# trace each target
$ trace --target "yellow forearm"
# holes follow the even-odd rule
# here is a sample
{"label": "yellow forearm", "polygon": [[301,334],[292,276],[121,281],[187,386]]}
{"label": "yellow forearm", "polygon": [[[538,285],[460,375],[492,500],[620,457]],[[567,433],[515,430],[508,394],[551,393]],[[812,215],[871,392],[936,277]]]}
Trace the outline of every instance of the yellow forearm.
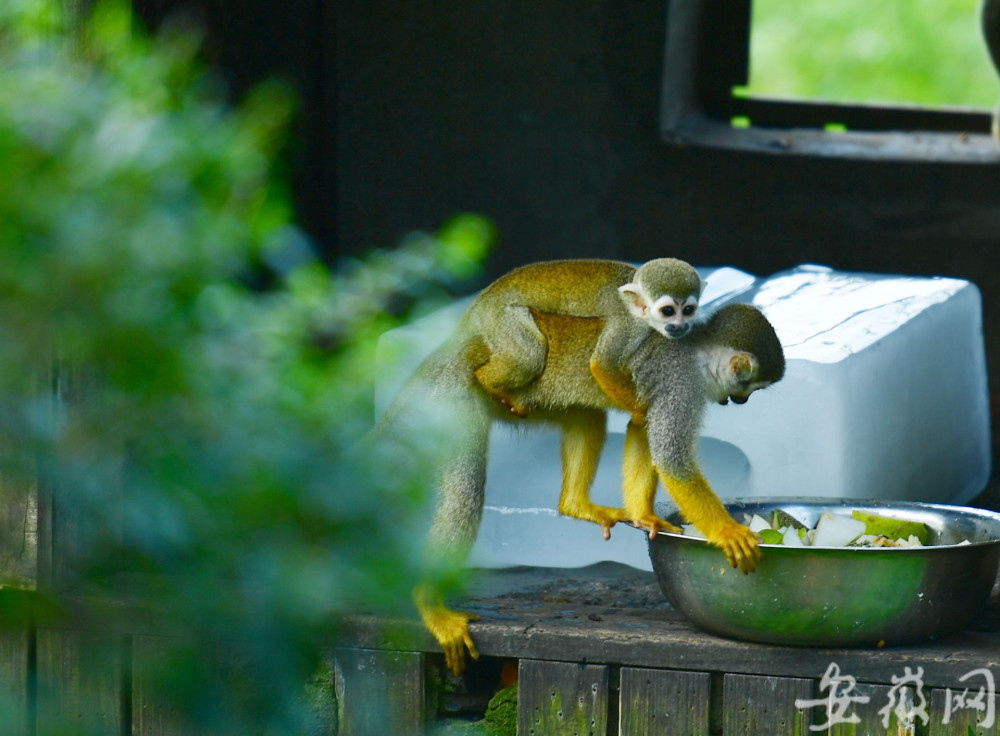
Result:
{"label": "yellow forearm", "polygon": [[754,570],[760,557],[757,538],[748,528],[734,521],[698,469],[694,469],[688,478],[669,475],[660,471],[665,485],[686,519],[700,529],[709,542],[721,548],[732,566],[738,567],[745,573]]}

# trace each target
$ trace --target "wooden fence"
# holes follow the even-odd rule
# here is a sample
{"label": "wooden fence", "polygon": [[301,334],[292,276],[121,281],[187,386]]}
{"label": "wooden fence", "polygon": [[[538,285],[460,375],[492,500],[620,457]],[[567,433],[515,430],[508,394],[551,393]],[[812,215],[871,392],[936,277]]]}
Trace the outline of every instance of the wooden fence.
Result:
{"label": "wooden fence", "polygon": [[[824,649],[774,646],[729,640],[702,633],[669,608],[596,606],[592,588],[581,585],[581,595],[573,595],[572,587],[528,597],[521,593],[468,601],[463,607],[481,616],[470,628],[482,656],[518,661],[517,733],[522,735],[585,734],[735,736],[875,735],[914,736],[998,735],[995,682],[1000,670],[1000,631],[995,600],[973,625],[974,630],[920,645],[874,649]],[[435,644],[418,625],[372,615],[352,617],[345,631],[336,655],[341,734],[433,734],[426,701],[428,664],[439,662]],[[388,707],[370,708],[374,694],[390,694]],[[620,577],[610,583],[621,589]]]}
{"label": "wooden fence", "polygon": [[[817,649],[771,646],[727,640],[699,632],[669,608],[593,605],[563,594],[559,596],[514,594],[468,600],[461,606],[481,616],[471,628],[484,662],[515,662],[518,675],[517,726],[518,734],[692,734],[700,736],[903,734],[911,736],[997,735],[995,679],[1000,669],[1000,630],[995,601],[973,625],[972,630],[922,645],[876,649]],[[0,638],[0,734],[35,736],[69,723],[74,733],[172,735],[186,732],[149,682],[170,637],[147,631],[116,631],[65,619],[57,625],[31,623],[3,628]],[[329,677],[319,683],[318,705],[324,734],[396,736],[436,734],[447,721],[436,705],[435,692],[443,666],[437,646],[416,620],[360,613],[346,618],[329,650]],[[220,642],[218,659],[239,657],[238,648]]]}

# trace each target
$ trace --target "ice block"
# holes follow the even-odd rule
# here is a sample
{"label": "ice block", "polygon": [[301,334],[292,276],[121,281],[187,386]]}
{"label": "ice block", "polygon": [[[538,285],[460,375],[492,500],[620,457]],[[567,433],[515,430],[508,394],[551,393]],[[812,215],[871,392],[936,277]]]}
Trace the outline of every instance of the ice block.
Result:
{"label": "ice block", "polygon": [[[965,280],[837,272],[820,266],[805,265],[761,280],[734,268],[698,268],[707,283],[702,300],[704,312],[732,300],[756,304],[771,320],[785,349],[787,368],[783,381],[752,396],[746,405],[709,406],[699,447],[701,466],[720,497],[792,495],[898,499],[962,503],[984,488],[990,472],[989,416],[979,291]],[[530,565],[577,566],[608,559],[650,569],[643,534],[619,524],[605,542],[597,525],[559,516],[555,509],[562,484],[557,430],[516,431],[496,425],[492,433],[483,520],[469,563],[480,566]],[[382,337],[379,346],[375,410],[383,412],[411,371],[448,334],[471,301],[470,297]],[[609,414],[609,434],[591,496],[597,503],[621,506],[621,462],[626,414]]]}
{"label": "ice block", "polygon": [[710,406],[702,433],[737,445],[750,460],[749,494],[842,497],[964,503],[982,491],[989,477],[991,462],[987,380],[979,289],[968,280],[838,272],[824,267],[806,265],[766,278],[737,298],[760,307],[775,327],[787,358],[786,376],[781,382],[755,395],[742,407]]}

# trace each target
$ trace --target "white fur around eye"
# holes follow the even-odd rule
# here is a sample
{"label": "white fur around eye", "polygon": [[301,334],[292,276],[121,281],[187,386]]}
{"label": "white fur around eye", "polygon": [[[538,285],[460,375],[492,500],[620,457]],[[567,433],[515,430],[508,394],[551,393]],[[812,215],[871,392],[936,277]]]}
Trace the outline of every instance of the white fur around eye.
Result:
{"label": "white fur around eye", "polygon": [[[681,316],[681,311],[683,307],[683,303],[678,301],[670,295],[666,295],[655,301],[652,311],[658,320],[663,321],[667,321],[674,320]],[[668,307],[673,309],[673,314],[669,315],[665,315],[663,310]]]}
{"label": "white fur around eye", "polygon": [[730,360],[740,352],[732,348],[724,346],[712,346],[699,351],[700,366],[706,382],[707,393],[713,400],[720,401],[732,394],[740,392],[743,388],[732,371]]}

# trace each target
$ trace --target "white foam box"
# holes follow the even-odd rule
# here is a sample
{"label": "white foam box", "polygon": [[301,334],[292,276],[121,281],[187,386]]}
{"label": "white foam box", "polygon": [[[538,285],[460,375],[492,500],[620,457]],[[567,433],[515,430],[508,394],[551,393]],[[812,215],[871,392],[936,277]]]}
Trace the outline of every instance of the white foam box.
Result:
{"label": "white foam box", "polygon": [[819,496],[966,503],[985,488],[991,467],[988,389],[979,289],[967,280],[839,272],[817,266],[804,266],[766,278],[737,298],[759,307],[774,325],[786,355],[786,376],[781,382],[757,394],[743,407],[709,407],[703,434],[736,445],[747,456],[751,470],[743,495]]}
{"label": "white foam box", "polygon": [[[702,301],[704,314],[730,300],[756,304],[774,325],[786,353],[786,375],[780,383],[754,394],[746,405],[709,406],[699,447],[700,463],[711,485],[722,498],[783,495],[895,499],[963,503],[984,489],[991,469],[987,385],[979,290],[965,280],[837,272],[820,266],[805,265],[762,279],[732,268],[698,268],[706,282]],[[481,566],[534,565],[574,567],[610,559],[648,570],[650,566],[643,533],[622,524],[613,529],[611,541],[604,541],[597,525],[563,517],[556,512],[561,483],[558,430],[516,431],[497,424],[492,431],[483,521],[469,564]],[[454,327],[470,301],[469,297],[383,336],[379,342],[375,410],[381,415],[412,370]],[[596,503],[621,506],[621,462],[627,416],[613,411],[609,416],[609,433],[591,495]]]}

